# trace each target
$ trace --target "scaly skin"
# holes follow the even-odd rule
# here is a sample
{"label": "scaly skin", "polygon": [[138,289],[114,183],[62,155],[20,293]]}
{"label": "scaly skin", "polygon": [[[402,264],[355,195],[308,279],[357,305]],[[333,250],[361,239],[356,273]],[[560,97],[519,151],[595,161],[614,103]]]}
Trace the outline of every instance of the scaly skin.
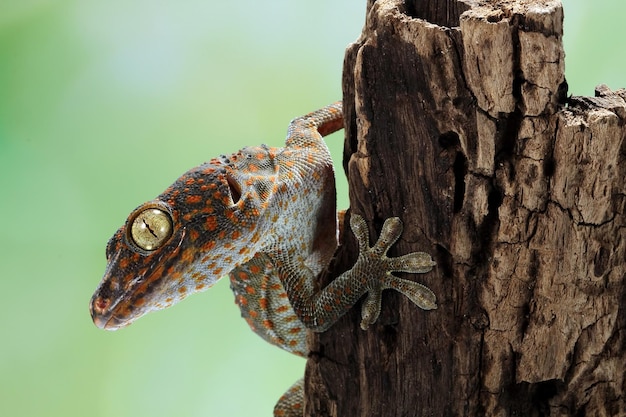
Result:
{"label": "scaly skin", "polygon": [[[351,215],[350,225],[359,243],[359,257],[352,269],[342,274],[321,291],[315,291],[315,279],[328,264],[337,246],[337,229],[334,176],[330,153],[321,137],[341,129],[343,123],[341,103],[338,102],[290,122],[285,148],[247,147],[228,157],[221,156],[188,171],[155,199],[136,208],[108,243],[106,253],[108,263],[104,276],[91,300],[90,309],[94,323],[101,328],[113,330],[126,326],[146,313],[173,305],[192,293],[206,290],[222,276],[228,274],[237,304],[252,330],[269,342],[295,354],[307,355],[306,330],[324,331],[366,294],[362,309],[361,327],[365,329],[378,318],[382,289],[394,289],[401,292],[423,309],[436,309],[435,296],[429,289],[417,283],[392,276],[391,271],[421,273],[430,271],[434,263],[428,254],[418,252],[395,258],[386,258],[386,252],[401,234],[402,226],[398,218],[387,219],[377,242],[370,249],[366,222],[358,215]],[[281,398],[274,411],[275,416],[302,416],[302,380],[298,380]]]}

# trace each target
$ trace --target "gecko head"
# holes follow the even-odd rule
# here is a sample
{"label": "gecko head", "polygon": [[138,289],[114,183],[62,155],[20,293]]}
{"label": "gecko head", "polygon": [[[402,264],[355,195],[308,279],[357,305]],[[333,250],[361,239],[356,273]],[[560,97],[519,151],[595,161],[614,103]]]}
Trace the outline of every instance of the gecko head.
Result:
{"label": "gecko head", "polygon": [[173,267],[172,260],[177,258],[182,248],[186,233],[185,228],[176,227],[177,212],[164,202],[156,200],[142,205],[132,212],[125,223],[108,242],[106,250],[107,266],[103,277],[90,302],[90,313],[96,326],[109,330],[115,330],[128,325],[149,311],[164,308],[176,302],[179,297],[163,285],[168,276],[177,276],[180,272],[179,268]]}
{"label": "gecko head", "polygon": [[250,258],[261,235],[256,228],[257,223],[254,212],[248,205],[247,193],[228,172],[205,164],[186,173],[156,199],[140,206],[129,215],[126,222],[111,238],[106,248],[107,266],[104,275],[90,302],[90,312],[96,326],[109,330],[115,330],[128,325],[148,312],[166,308],[182,300],[189,294],[207,289],[235,266]]}

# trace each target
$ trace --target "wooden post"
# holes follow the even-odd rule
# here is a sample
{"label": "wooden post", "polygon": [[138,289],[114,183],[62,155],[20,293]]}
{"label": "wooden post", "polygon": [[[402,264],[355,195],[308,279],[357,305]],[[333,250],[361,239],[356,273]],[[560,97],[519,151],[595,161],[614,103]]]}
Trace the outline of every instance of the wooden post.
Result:
{"label": "wooden post", "polygon": [[[361,38],[347,49],[344,71],[344,106],[346,117],[345,167],[350,185],[351,211],[364,215],[376,237],[385,218],[401,216],[406,230],[391,255],[421,250],[431,253],[438,265],[433,273],[407,276],[428,286],[438,295],[439,309],[423,312],[397,293],[384,292],[382,317],[367,332],[359,329],[359,307],[349,313],[326,333],[311,335],[312,353],[307,365],[305,416],[326,416],[609,416],[626,415],[626,220],[624,213],[626,198],[626,91],[598,87],[595,98],[567,97],[562,42],[563,9],[558,0],[478,1],[368,0],[367,20]],[[353,234],[345,230],[332,274],[348,268],[357,257]]]}

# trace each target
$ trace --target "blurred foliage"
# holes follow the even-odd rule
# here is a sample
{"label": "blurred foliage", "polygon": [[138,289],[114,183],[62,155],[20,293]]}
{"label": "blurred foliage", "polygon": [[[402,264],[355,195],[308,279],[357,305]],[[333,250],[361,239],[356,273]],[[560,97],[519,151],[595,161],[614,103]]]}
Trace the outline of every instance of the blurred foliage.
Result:
{"label": "blurred foliage", "polygon": [[[281,146],[289,120],[340,98],[343,49],[359,35],[366,3],[361,0],[303,2],[288,0],[225,2],[187,1],[182,3],[159,1],[0,0],[0,182],[3,223],[0,242],[0,328],[2,332],[0,367],[0,416],[232,416],[269,415],[278,396],[303,373],[304,361],[272,347],[250,332],[239,314],[225,279],[205,294],[194,296],[167,312],[147,316],[129,328],[113,333],[98,330],[91,322],[86,305],[104,269],[104,244],[134,207],[158,194],[184,171],[213,156],[260,143]],[[571,93],[589,95],[601,81],[613,88],[626,86],[623,71],[626,55],[615,50],[616,40],[624,38],[624,27],[619,20],[626,6],[617,0],[600,0],[588,5],[569,0],[565,2],[567,73]],[[341,161],[341,134],[328,138],[336,161]],[[347,190],[340,174],[339,205],[347,208]]]}

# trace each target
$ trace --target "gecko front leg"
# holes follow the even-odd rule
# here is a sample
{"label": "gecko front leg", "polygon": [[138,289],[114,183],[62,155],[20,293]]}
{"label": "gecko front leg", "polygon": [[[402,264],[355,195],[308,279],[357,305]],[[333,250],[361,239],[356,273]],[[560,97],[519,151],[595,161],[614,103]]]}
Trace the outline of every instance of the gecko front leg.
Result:
{"label": "gecko front leg", "polygon": [[382,290],[393,289],[402,293],[423,310],[431,310],[436,308],[436,297],[431,290],[420,284],[394,276],[392,272],[426,273],[436,264],[429,255],[423,252],[416,252],[389,259],[386,254],[402,233],[402,224],[399,218],[390,218],[385,221],[379,239],[370,249],[367,226],[362,216],[352,214],[350,221],[350,226],[359,243],[359,256],[353,267],[339,276],[317,294],[314,290],[313,276],[307,271],[306,265],[294,265],[294,258],[287,255],[290,251],[279,250],[271,254],[294,311],[307,328],[318,332],[325,331],[356,303],[366,293],[367,297],[363,304],[361,327],[365,329],[377,320],[380,312]]}

